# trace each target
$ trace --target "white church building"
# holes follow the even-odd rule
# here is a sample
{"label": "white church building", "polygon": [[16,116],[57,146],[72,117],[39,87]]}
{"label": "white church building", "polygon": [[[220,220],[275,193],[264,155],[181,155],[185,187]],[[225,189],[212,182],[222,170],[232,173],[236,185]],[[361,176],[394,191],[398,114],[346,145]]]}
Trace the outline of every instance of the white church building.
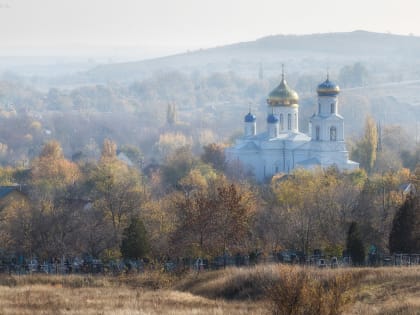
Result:
{"label": "white church building", "polygon": [[234,146],[226,149],[226,155],[229,161],[238,160],[245,167],[253,172],[257,180],[261,181],[272,176],[277,173],[289,173],[296,168],[314,169],[319,167],[324,168],[334,165],[341,170],[353,170],[358,168],[359,164],[350,160],[344,139],[344,119],[338,112],[338,95],[340,91],[339,86],[328,79],[317,86],[318,101],[317,112],[310,118],[309,127],[309,134],[300,133],[298,124],[299,116],[298,94],[287,85],[283,71],[281,83],[269,94],[267,101],[268,106],[265,132],[257,134],[257,117],[250,112],[244,117],[244,135],[237,140]]}

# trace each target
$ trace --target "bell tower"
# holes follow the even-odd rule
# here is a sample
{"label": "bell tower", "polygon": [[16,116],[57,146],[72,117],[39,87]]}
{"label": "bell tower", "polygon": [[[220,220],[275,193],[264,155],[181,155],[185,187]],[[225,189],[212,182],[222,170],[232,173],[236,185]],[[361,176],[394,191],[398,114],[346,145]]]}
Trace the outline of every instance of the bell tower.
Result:
{"label": "bell tower", "polygon": [[318,85],[317,90],[318,97],[317,112],[310,120],[311,128],[311,135],[312,141],[344,141],[344,120],[338,113],[338,95],[340,92],[339,86],[329,80],[329,76],[328,73],[325,81]]}

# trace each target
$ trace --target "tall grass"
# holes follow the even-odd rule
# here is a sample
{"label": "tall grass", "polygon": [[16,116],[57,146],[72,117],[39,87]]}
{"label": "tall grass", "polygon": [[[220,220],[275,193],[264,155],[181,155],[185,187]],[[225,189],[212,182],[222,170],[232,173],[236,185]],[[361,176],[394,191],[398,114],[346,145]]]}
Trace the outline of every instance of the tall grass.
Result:
{"label": "tall grass", "polygon": [[157,289],[168,288],[176,281],[177,277],[158,271],[152,271],[150,272],[135,274],[130,274],[113,277],[112,276],[90,275],[48,275],[42,274],[20,275],[12,275],[0,274],[0,286],[6,286],[11,287],[29,285],[44,285],[57,286],[69,288],[87,288],[99,287],[97,288],[109,287],[128,286],[134,288],[138,287],[156,290]]}
{"label": "tall grass", "polygon": [[275,314],[332,314],[359,315],[393,314],[406,315],[420,314],[420,267],[400,268],[356,268],[325,270],[279,265],[264,265],[251,268],[229,268],[217,271],[195,273],[191,272],[180,277],[160,272],[147,272],[143,274],[133,274],[116,277],[72,275],[68,276],[35,275],[17,276],[0,275],[0,314],[180,314],[252,314],[256,315]]}

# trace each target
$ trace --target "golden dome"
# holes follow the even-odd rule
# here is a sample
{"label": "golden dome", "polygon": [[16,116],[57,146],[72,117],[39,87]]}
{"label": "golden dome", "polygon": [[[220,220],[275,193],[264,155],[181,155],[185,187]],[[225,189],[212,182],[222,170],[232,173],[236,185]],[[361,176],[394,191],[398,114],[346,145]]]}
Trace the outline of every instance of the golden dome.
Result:
{"label": "golden dome", "polygon": [[282,74],[282,79],[279,85],[273,90],[270,93],[267,100],[268,105],[273,106],[290,106],[297,105],[298,103],[299,97],[296,91],[295,91],[288,86],[286,81],[284,77],[284,71]]}

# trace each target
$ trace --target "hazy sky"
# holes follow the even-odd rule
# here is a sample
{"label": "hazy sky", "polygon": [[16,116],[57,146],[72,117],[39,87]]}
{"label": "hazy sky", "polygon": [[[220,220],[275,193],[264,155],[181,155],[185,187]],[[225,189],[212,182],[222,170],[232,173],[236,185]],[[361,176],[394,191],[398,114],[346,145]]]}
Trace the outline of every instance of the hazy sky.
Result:
{"label": "hazy sky", "polygon": [[420,35],[420,0],[293,0],[102,0],[0,0],[0,48],[15,46],[36,47],[116,45],[187,48],[209,47],[242,41],[246,41],[273,34],[301,34],[350,31],[360,29],[373,31]]}

